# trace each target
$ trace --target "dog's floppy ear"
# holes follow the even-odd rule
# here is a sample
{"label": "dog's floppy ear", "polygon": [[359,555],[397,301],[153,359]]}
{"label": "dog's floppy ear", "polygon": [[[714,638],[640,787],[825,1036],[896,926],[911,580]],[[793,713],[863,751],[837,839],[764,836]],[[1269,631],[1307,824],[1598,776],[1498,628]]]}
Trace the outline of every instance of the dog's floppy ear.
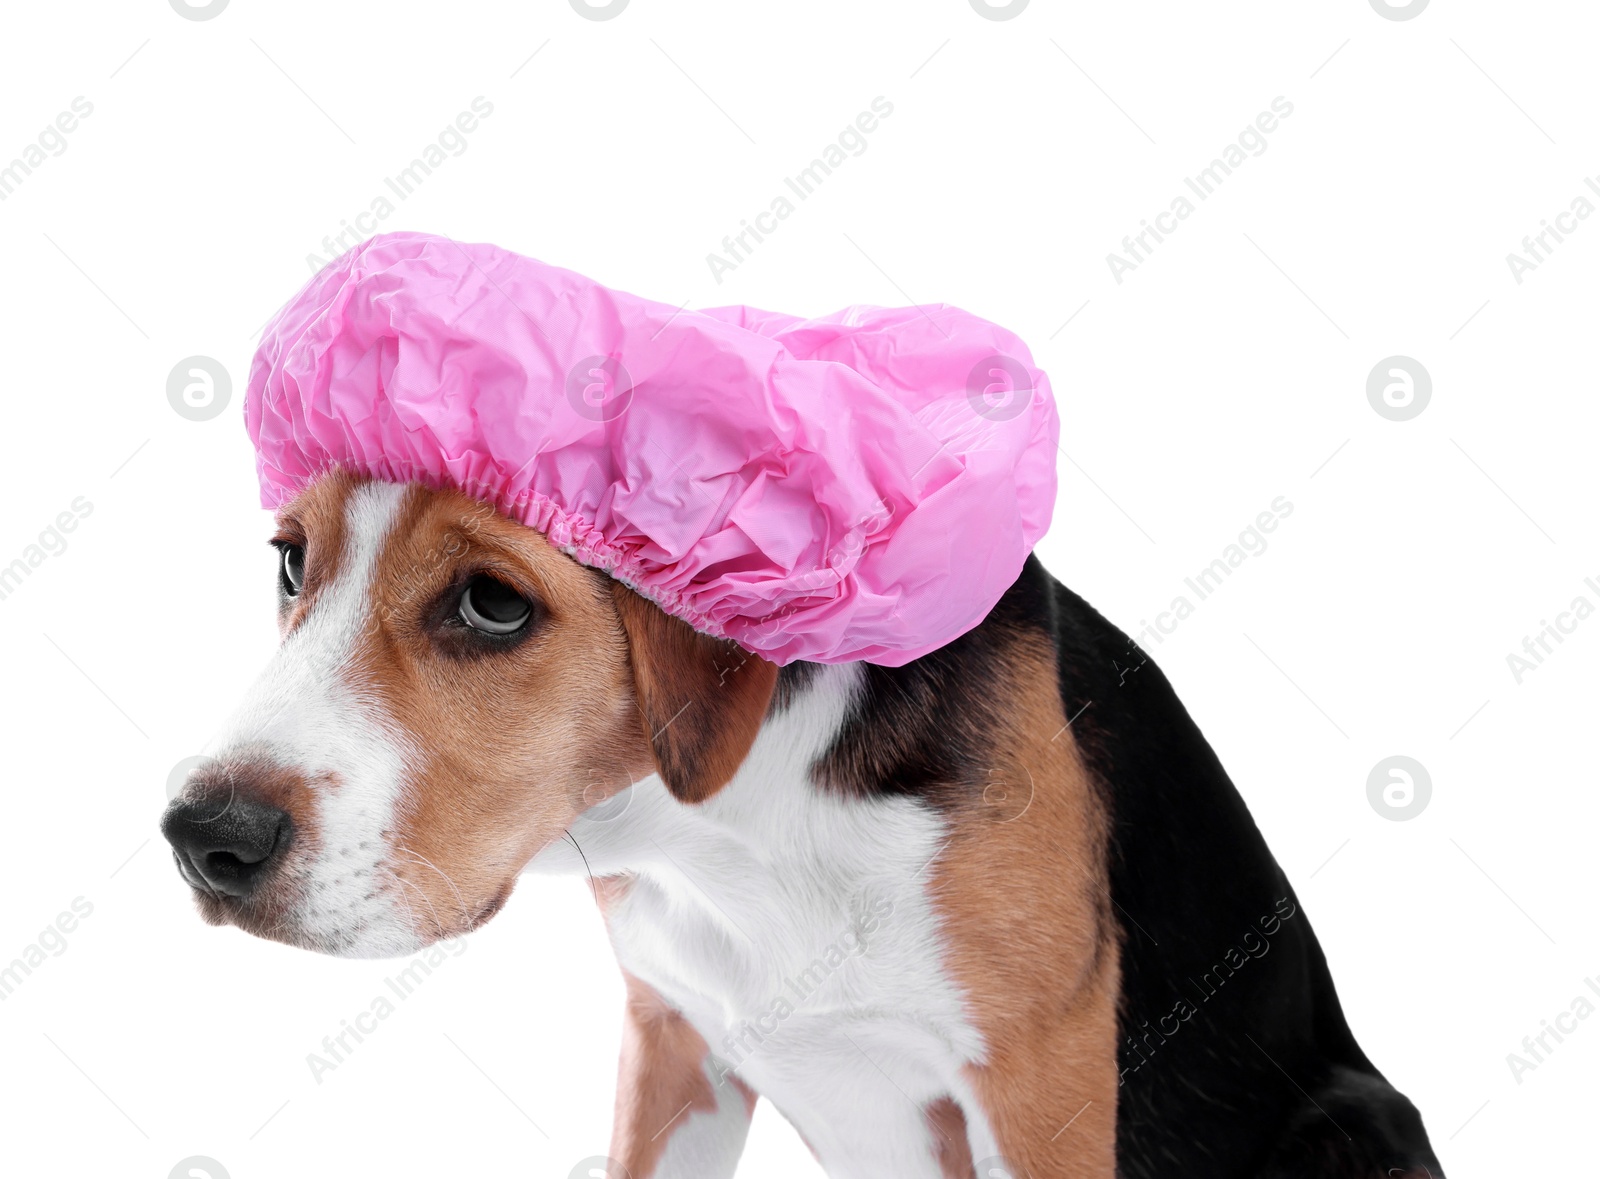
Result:
{"label": "dog's floppy ear", "polygon": [[777,666],[729,642],[703,635],[622,584],[611,583],[617,612],[628,639],[636,696],[659,773],[675,797],[686,802],[700,802],[711,796],[731,779],[748,752],[767,712],[778,675]]}

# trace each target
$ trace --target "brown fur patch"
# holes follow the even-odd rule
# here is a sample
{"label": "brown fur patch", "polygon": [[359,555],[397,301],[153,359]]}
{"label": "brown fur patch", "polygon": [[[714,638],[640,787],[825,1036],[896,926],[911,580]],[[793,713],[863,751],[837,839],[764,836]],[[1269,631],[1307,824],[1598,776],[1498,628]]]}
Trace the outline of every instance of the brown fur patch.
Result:
{"label": "brown fur patch", "polygon": [[968,802],[951,816],[953,837],[937,864],[930,891],[944,919],[947,967],[965,993],[969,1016],[988,1044],[987,1061],[966,1071],[1005,1157],[1027,1174],[1055,1179],[1110,1179],[1114,1175],[1117,1086],[1118,947],[1106,889],[1107,819],[1062,715],[1053,656],[1043,640],[1020,636],[1005,649],[1000,733],[993,734],[995,762],[981,800]]}
{"label": "brown fur patch", "polygon": [[[424,938],[443,937],[476,927],[500,909],[526,862],[563,832],[581,811],[649,773],[653,760],[638,728],[626,643],[605,578],[558,551],[539,534],[458,493],[412,487],[375,563],[368,628],[349,674],[350,683],[377,696],[410,745],[402,808],[388,837],[393,851],[389,866],[426,899],[417,915]],[[516,642],[496,643],[460,624],[455,608],[469,578],[487,573],[514,587],[536,606],[529,632]]]}
{"label": "brown fur patch", "polygon": [[925,1110],[925,1117],[934,1139],[934,1146],[944,1179],[973,1179],[974,1167],[964,1113],[953,1099],[946,1097],[929,1104]]}
{"label": "brown fur patch", "polygon": [[[718,1107],[715,1090],[703,1067],[709,1048],[699,1033],[649,986],[624,971],[627,993],[611,1152],[635,1179],[650,1179],[671,1138],[694,1112],[714,1113]],[[753,1109],[756,1095],[739,1083],[748,1116]]]}

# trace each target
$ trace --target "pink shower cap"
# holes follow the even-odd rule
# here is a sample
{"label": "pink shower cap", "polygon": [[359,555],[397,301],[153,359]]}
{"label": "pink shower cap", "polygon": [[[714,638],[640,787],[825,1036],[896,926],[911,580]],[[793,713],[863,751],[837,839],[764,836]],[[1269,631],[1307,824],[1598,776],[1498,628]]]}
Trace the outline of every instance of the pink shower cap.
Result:
{"label": "pink shower cap", "polygon": [[578,560],[609,573],[704,633],[727,638],[776,663],[866,661],[898,667],[977,626],[1015,579],[1052,516],[1058,422],[1047,379],[1014,334],[951,306],[855,307],[814,320],[738,307],[693,311],[647,300],[506,250],[412,232],[377,236],[325,266],[268,325],[252,366],[245,406],[265,506],[276,509],[328,469],[460,490],[537,531]]}

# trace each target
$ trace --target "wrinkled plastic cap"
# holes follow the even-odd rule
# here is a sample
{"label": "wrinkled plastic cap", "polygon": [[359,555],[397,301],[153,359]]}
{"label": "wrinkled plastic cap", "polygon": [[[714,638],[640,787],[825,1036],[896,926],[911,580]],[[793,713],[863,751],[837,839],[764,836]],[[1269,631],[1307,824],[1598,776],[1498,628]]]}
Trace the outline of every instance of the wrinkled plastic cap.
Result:
{"label": "wrinkled plastic cap", "polygon": [[728,638],[774,662],[862,660],[898,666],[947,643],[980,622],[1016,577],[1051,518],[1058,423],[1047,379],[1012,333],[953,307],[853,308],[808,320],[736,306],[693,312],[650,301],[502,249],[411,232],[377,236],[327,265],[269,324],[253,363],[245,405],[265,506],[276,508],[333,467],[384,480],[457,488],[540,533],[579,561],[608,572],[703,632]]}

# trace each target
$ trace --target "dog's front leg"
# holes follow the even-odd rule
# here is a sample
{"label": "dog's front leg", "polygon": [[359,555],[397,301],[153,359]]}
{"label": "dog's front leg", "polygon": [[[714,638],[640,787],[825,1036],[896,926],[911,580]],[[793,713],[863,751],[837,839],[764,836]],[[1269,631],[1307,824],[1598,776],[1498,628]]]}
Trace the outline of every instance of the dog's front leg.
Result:
{"label": "dog's front leg", "polygon": [[723,1076],[712,1061],[706,1043],[682,1015],[650,987],[624,971],[627,997],[611,1154],[628,1169],[631,1179],[732,1179],[746,1139],[756,1095],[730,1074]]}

